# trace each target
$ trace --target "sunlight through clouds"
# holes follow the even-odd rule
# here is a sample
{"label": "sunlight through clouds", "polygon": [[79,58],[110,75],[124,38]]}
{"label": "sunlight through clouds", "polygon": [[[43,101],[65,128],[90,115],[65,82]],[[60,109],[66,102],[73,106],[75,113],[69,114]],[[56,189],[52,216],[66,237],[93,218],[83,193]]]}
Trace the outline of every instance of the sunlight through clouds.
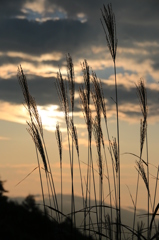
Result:
{"label": "sunlight through clouds", "polygon": [[63,113],[55,110],[59,109],[58,108],[58,106],[49,105],[44,107],[38,106],[39,115],[41,116],[42,122],[44,129],[48,130],[49,131],[55,131],[56,127],[57,121],[59,122],[63,121],[60,119],[63,118]]}
{"label": "sunlight through clouds", "polygon": [[45,0],[35,0],[31,1],[26,1],[26,2],[23,7],[22,12],[23,10],[26,14],[27,13],[27,9],[29,10],[36,9],[37,12],[41,14],[44,13],[45,9]]}
{"label": "sunlight through clouds", "polygon": [[[46,22],[50,20],[58,21],[58,20],[62,19],[66,19],[67,17],[66,11],[60,7],[55,4],[52,4],[52,7],[48,6],[48,4],[46,0],[34,0],[30,2],[27,2],[23,5],[22,12],[25,13],[27,19],[30,20],[36,21],[40,23]],[[80,16],[79,15],[80,20],[85,22],[85,18]]]}
{"label": "sunlight through clouds", "polygon": [[[0,52],[0,56],[7,57],[15,58],[20,58],[19,61],[19,65],[21,64],[24,69],[25,69],[25,73],[30,74],[40,75],[45,77],[49,77],[53,76],[55,77],[58,70],[58,68],[53,66],[50,62],[50,64],[44,64],[43,61],[59,61],[63,57],[62,53],[56,52],[41,54],[40,56],[36,56],[20,52]],[[15,78],[15,69],[17,69],[17,63],[15,64],[7,63],[0,66],[0,77],[3,78],[8,79],[14,76]],[[33,60],[33,64],[32,62]],[[38,68],[37,66],[38,64]]]}
{"label": "sunlight through clouds", "polygon": [[0,113],[1,111],[0,118],[1,120],[10,121],[19,123],[24,124],[26,124],[26,120],[30,120],[29,119],[27,112],[27,111],[23,105],[17,105],[11,104],[7,102],[0,102]]}
{"label": "sunlight through clouds", "polygon": [[[25,109],[24,105],[18,105],[12,104],[5,102],[0,102],[0,113],[1,111],[0,119],[2,120],[14,122],[24,124],[26,125],[26,121],[30,121],[27,110]],[[41,115],[42,122],[44,129],[49,131],[53,131],[55,130],[57,121],[60,122],[62,122],[63,118],[63,112],[58,111],[58,106],[54,105],[49,105],[44,107],[42,106],[37,106],[39,113],[40,117]],[[3,139],[4,138],[0,139],[3,140]]]}
{"label": "sunlight through clouds", "polygon": [[0,52],[0,56],[7,56],[15,58],[13,57],[19,57],[25,60],[32,60],[38,62],[47,61],[51,60],[58,61],[63,57],[63,54],[59,52],[52,52],[39,55],[39,56],[28,54],[21,52]]}

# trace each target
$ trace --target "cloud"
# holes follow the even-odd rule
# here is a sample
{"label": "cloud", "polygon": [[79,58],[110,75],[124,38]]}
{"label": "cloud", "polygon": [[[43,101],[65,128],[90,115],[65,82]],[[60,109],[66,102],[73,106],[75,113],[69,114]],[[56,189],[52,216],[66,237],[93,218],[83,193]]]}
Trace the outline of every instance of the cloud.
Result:
{"label": "cloud", "polygon": [[22,1],[20,0],[15,0],[14,2],[10,0],[9,1],[1,0],[0,3],[0,20],[4,18],[5,19],[9,18],[14,17],[17,15],[22,15],[21,9],[27,0]]}
{"label": "cloud", "polygon": [[[55,79],[53,78],[49,78],[35,77],[34,75],[34,79],[30,81],[29,79],[28,84],[28,86],[30,90],[31,95],[34,97],[37,103],[37,104],[42,105],[52,104],[57,105],[59,104],[58,95],[55,86]],[[12,79],[4,80],[0,80],[0,97],[2,101],[9,102],[15,104],[20,104],[24,102],[24,100],[17,78],[10,78]]]}
{"label": "cloud", "polygon": [[[13,104],[6,102],[0,102],[0,110],[1,114],[0,119],[2,120],[14,122],[27,125],[26,124],[26,121],[30,121],[29,115],[27,111],[23,105],[17,104]],[[54,105],[45,105],[45,107],[41,106],[37,106],[39,113],[39,114],[41,117],[42,118],[43,128],[49,131],[53,131],[55,130],[57,121],[60,122],[64,121],[63,120],[63,113],[57,110],[58,108],[58,106]],[[8,139],[0,136],[0,140],[6,140]]]}
{"label": "cloud", "polygon": [[[48,77],[43,77],[27,74],[28,84],[31,93],[33,97],[35,97],[38,106],[46,129],[55,129],[55,123],[53,120],[54,118],[59,121],[64,121],[64,116],[59,105],[59,100],[57,90],[55,86],[56,79]],[[135,83],[137,83],[138,75],[134,74],[121,74],[117,74],[118,88],[120,118],[125,121],[134,122],[138,121],[141,116],[140,109]],[[15,121],[19,117],[21,116],[21,120],[19,118],[18,122],[24,122],[24,119],[26,119],[25,115],[21,115],[22,111],[21,108],[23,107],[19,104],[23,104],[23,96],[17,79],[12,78],[10,79],[0,79],[0,87],[1,107],[1,111],[4,115],[1,115],[1,119],[11,119]],[[106,80],[102,80],[103,85],[103,89],[104,95],[106,99],[107,113],[107,117],[111,118],[116,115],[115,107],[114,103],[115,99],[114,76],[112,75]],[[151,84],[146,84],[148,101],[149,113],[150,118],[153,122],[158,120],[158,92],[159,87],[157,83],[149,83]],[[76,83],[75,113],[75,117],[83,118],[82,110],[79,104],[79,94],[78,90],[81,86],[81,83]],[[93,102],[91,102],[91,106],[93,117],[95,116]],[[77,122],[79,128],[81,123]],[[15,115],[15,119],[10,116]],[[17,110],[15,111],[11,110],[14,108]],[[46,69],[43,69],[44,74]],[[50,121],[53,124],[49,124]],[[56,107],[56,109],[52,108]],[[134,84],[133,79],[135,82]]]}
{"label": "cloud", "polygon": [[[78,90],[83,80],[80,65],[84,58],[88,58],[88,63],[101,79],[104,85],[103,88],[107,101],[107,111],[110,118],[115,115],[113,98],[115,100],[113,67],[113,63],[106,45],[105,37],[99,20],[101,16],[100,9],[103,3],[102,1],[79,1],[68,0],[67,3],[63,0],[30,1],[25,0],[22,4],[19,0],[14,5],[10,0],[6,2],[2,1],[2,8],[5,15],[2,13],[0,19],[0,29],[1,33],[0,44],[0,99],[6,104],[21,104],[23,100],[16,78],[17,65],[21,64],[27,76],[31,93],[35,98],[38,105],[42,106],[47,105],[54,105],[59,106],[59,102],[57,93],[54,84],[59,66],[66,77],[66,68],[65,53],[70,52],[74,60],[77,83],[76,94],[76,114],[80,113]],[[116,16],[118,41],[117,60],[117,76],[119,96],[120,113],[120,117],[128,121],[138,118],[139,114],[136,107],[138,103],[134,84],[142,77],[146,78],[148,96],[149,112],[152,121],[157,120],[157,85],[159,70],[158,65],[159,61],[157,40],[159,35],[156,22],[159,17],[156,9],[159,4],[157,1],[143,3],[142,1],[134,1],[131,4],[122,0],[120,2],[112,1],[114,11]]]}
{"label": "cloud", "polygon": [[[34,21],[27,19],[18,19],[14,18],[10,19],[9,16],[0,22],[0,28],[1,34],[0,45],[2,51],[18,51],[38,56],[42,54],[50,53],[50,51],[57,51],[64,54],[69,52],[77,58],[85,58],[89,57],[96,60],[98,54],[93,50],[93,46],[98,46],[99,49],[105,49],[104,53],[99,57],[103,58],[103,56],[108,54],[105,38],[99,19],[101,15],[100,9],[103,3],[102,1],[81,1],[83,2],[69,0],[66,5],[64,0],[56,1],[49,0],[45,1],[24,1],[22,6],[17,0],[17,4],[13,5],[11,1],[7,1],[7,4],[4,4],[4,9],[12,8],[12,12],[15,17],[14,8],[23,13],[29,9],[45,16],[49,13],[52,13],[62,11],[67,14],[67,18],[62,18],[59,12],[59,19],[54,21],[54,19],[39,23],[36,19],[36,13]],[[143,5],[142,1],[133,1],[133,3],[126,3],[123,0],[119,3],[113,0],[113,8],[116,15],[118,39],[119,40],[117,56],[122,65],[122,58],[125,57],[127,61],[125,61],[128,69],[130,66],[134,66],[133,62],[138,64],[139,67],[142,62],[145,66],[145,59],[150,62],[153,70],[158,69],[158,57],[156,53],[158,49],[156,39],[158,39],[157,23],[158,15],[156,9],[157,2],[155,1],[151,4],[147,2]],[[83,24],[79,20],[79,16],[84,16],[89,20]],[[133,59],[133,61],[127,62],[129,59]]]}
{"label": "cloud", "polygon": [[[1,22],[0,27],[2,37],[0,46],[3,46],[3,50],[20,51],[37,55],[43,52],[48,52],[56,50],[66,53],[69,52],[75,55],[81,55],[82,50],[83,56],[86,51],[91,51],[90,47],[94,44],[94,45],[102,47],[106,46],[105,38],[99,19],[101,16],[100,9],[103,3],[102,1],[94,2],[96,1],[80,2],[76,1],[75,3],[69,0],[70,4],[66,3],[63,1],[45,1],[45,5],[42,0],[41,2],[33,1],[34,2],[26,1],[23,8],[28,8],[28,4],[32,9],[38,9],[42,8],[43,14],[52,11],[56,11],[56,9],[64,9],[63,11],[67,12],[68,18],[64,19],[59,17],[59,20],[50,20],[40,24],[36,21],[29,21],[26,19],[7,19]],[[119,43],[118,46],[126,49],[133,48],[137,48],[137,42],[139,51],[140,50],[139,45],[149,42],[156,42],[158,31],[156,31],[156,24],[157,17],[155,5],[146,3],[142,7],[142,11],[139,12],[137,8],[141,6],[141,1],[135,1],[131,4],[121,1],[120,3],[114,2],[113,7],[116,17]],[[79,15],[86,15],[88,19],[87,23],[81,23],[78,19]],[[153,49],[145,45],[151,55],[155,46],[153,46]],[[145,16],[145,12],[149,12],[149,19]],[[39,7],[33,8],[33,4],[38,4]],[[153,13],[152,17],[151,9]],[[156,17],[154,22],[154,16]],[[141,52],[143,52],[143,47]]]}
{"label": "cloud", "polygon": [[[6,19],[5,22],[0,21],[0,30],[1,34],[0,45],[0,51],[18,51],[23,52],[28,54],[37,55],[47,53],[54,51],[59,51],[65,53],[70,52],[73,54],[80,51],[83,47],[84,43],[86,48],[90,43],[94,41],[93,38],[93,33],[87,23],[81,23],[76,20],[62,20],[54,21],[50,20],[43,23],[41,23],[34,21],[29,21],[25,19]],[[88,39],[88,31],[90,34]],[[92,35],[92,40],[90,39]]]}
{"label": "cloud", "polygon": [[25,109],[23,105],[19,105],[11,104],[7,102],[0,102],[0,110],[1,114],[0,119],[2,120],[15,122],[20,123],[26,124],[26,120],[29,120],[26,109]]}

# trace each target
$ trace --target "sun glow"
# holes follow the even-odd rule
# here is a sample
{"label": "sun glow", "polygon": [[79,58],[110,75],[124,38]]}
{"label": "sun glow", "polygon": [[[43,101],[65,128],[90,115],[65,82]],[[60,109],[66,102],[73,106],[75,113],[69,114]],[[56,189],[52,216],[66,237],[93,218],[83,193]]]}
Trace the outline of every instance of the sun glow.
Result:
{"label": "sun glow", "polygon": [[[28,113],[26,109],[23,104],[19,105],[11,104],[7,102],[0,102],[0,109],[1,113],[0,120],[2,120],[14,122],[24,124],[26,125],[26,121],[29,121],[29,117]],[[57,109],[60,108],[56,105],[48,105],[44,106],[37,106],[39,114],[41,118],[43,126],[44,129],[50,131],[54,131],[56,127],[56,123],[59,122],[59,123],[63,121],[63,116],[64,118],[63,112],[62,112]]]}
{"label": "sun glow", "polygon": [[39,115],[41,116],[42,122],[44,129],[48,130],[49,131],[54,131],[56,129],[56,125],[57,121],[59,122],[63,121],[60,119],[63,118],[63,113],[59,111],[58,110],[58,106],[56,105],[48,105],[44,107],[42,106],[38,106]]}

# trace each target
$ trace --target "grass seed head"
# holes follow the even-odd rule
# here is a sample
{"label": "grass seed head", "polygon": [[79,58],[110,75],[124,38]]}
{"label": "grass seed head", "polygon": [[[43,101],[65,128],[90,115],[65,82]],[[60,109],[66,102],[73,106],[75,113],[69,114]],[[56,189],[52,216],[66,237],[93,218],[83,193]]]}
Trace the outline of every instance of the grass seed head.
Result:
{"label": "grass seed head", "polygon": [[67,127],[69,126],[69,107],[68,103],[67,90],[67,85],[64,81],[61,73],[60,70],[57,74],[56,85],[57,90],[60,102],[61,107],[63,112],[64,112],[65,116],[65,119]]}
{"label": "grass seed head", "polygon": [[33,122],[27,122],[27,123],[29,127],[27,130],[28,132],[31,136],[41,156],[44,166],[45,171],[48,172],[47,162],[46,160],[45,153],[41,139],[38,129],[36,124],[32,121]]}
{"label": "grass seed head", "polygon": [[57,122],[56,126],[56,130],[55,133],[56,138],[59,151],[60,159],[60,166],[62,166],[62,134],[60,130],[59,124]]}
{"label": "grass seed head", "polygon": [[[108,3],[107,8],[104,4],[103,7],[103,11],[101,8],[102,18],[104,19],[101,19],[102,26],[105,33],[107,43],[109,51],[110,51],[112,58],[115,64],[117,48],[118,39],[117,41],[116,30],[116,25],[115,16],[112,9],[112,5]],[[104,25],[105,23],[105,27]]]}
{"label": "grass seed head", "polygon": [[136,160],[137,170],[141,176],[144,182],[146,187],[149,194],[150,196],[150,193],[148,183],[147,177],[145,171],[143,164],[141,160],[137,161]]}
{"label": "grass seed head", "polygon": [[72,58],[69,53],[66,55],[67,67],[67,73],[69,85],[70,96],[70,100],[72,108],[72,112],[74,109],[74,101],[75,85],[75,80],[74,71],[74,67],[73,63]]}
{"label": "grass seed head", "polygon": [[115,165],[116,173],[118,173],[119,167],[119,163],[118,150],[117,141],[116,143],[116,138],[113,138],[113,142],[112,140],[111,145],[112,148],[115,161]]}
{"label": "grass seed head", "polygon": [[19,81],[20,87],[21,87],[24,98],[27,108],[28,112],[30,109],[30,95],[29,91],[26,77],[21,66],[21,64],[18,68],[17,76]]}
{"label": "grass seed head", "polygon": [[137,85],[136,83],[137,94],[139,99],[142,115],[143,113],[144,120],[146,123],[148,111],[147,100],[147,94],[144,81],[143,79],[140,79],[138,83]]}

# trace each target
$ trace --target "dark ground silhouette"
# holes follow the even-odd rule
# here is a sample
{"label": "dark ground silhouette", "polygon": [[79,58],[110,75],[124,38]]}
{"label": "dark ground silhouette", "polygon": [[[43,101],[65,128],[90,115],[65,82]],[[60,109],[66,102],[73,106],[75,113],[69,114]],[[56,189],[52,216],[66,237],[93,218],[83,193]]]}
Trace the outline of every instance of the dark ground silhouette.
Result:
{"label": "dark ground silhouette", "polygon": [[11,201],[5,196],[6,191],[3,186],[5,182],[0,180],[0,240],[10,240],[14,239],[19,240],[38,240],[42,239],[44,240],[57,239],[62,240],[73,239],[80,240],[85,239],[89,239],[88,237],[84,237],[78,230],[74,228],[73,231],[74,236],[72,239],[71,228],[71,224],[69,220],[67,220],[59,224],[54,220],[50,220],[50,218],[44,215],[42,211],[38,207],[34,198],[35,197],[29,194],[21,204]]}

